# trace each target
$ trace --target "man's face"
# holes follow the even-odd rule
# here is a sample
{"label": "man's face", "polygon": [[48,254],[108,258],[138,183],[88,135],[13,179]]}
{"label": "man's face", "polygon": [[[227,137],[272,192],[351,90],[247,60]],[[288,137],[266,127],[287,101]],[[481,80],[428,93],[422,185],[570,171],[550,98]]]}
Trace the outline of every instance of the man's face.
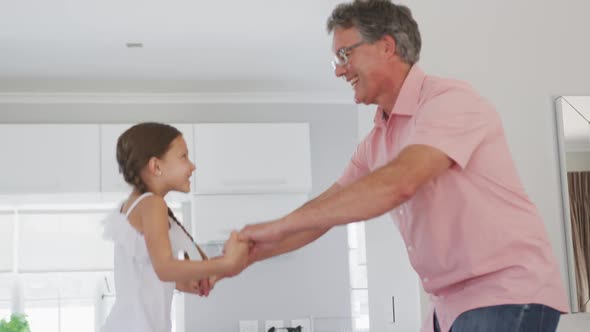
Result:
{"label": "man's face", "polygon": [[336,76],[344,79],[349,82],[354,91],[354,98],[356,103],[371,104],[375,104],[379,91],[379,82],[384,74],[383,59],[380,55],[378,44],[361,43],[363,40],[357,29],[353,27],[348,29],[335,29],[333,35],[333,53],[340,58],[341,65],[335,65],[334,71]]}

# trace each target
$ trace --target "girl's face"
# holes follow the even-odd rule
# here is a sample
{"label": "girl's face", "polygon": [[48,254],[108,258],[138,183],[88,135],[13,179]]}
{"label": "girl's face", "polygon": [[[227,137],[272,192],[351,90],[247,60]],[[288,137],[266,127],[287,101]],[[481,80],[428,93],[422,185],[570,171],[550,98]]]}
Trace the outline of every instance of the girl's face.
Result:
{"label": "girl's face", "polygon": [[168,150],[162,158],[160,164],[160,169],[162,173],[161,178],[171,190],[183,192],[190,192],[191,178],[192,173],[196,168],[189,158],[187,146],[184,138],[180,135],[172,141]]}

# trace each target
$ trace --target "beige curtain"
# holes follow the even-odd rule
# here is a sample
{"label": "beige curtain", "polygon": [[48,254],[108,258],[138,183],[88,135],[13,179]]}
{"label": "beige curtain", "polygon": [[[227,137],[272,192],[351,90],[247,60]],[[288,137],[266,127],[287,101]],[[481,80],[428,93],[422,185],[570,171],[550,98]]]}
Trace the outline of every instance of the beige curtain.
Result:
{"label": "beige curtain", "polygon": [[575,272],[579,307],[579,311],[586,312],[590,312],[590,172],[570,172],[568,175],[568,183],[570,203],[572,236],[573,240],[574,258],[576,263]]}

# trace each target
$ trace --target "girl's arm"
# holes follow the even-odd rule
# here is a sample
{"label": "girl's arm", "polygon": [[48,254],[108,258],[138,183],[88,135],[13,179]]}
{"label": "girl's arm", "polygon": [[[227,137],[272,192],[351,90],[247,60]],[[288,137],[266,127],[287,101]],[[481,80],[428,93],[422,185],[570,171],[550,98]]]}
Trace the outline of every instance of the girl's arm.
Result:
{"label": "girl's arm", "polygon": [[[200,280],[182,281],[176,281],[176,289],[181,292],[194,294],[207,297],[212,289],[213,290],[215,284],[218,279],[214,276]],[[199,246],[194,243],[203,261],[204,260],[208,260],[209,258]],[[184,252],[184,260],[191,260],[186,252]]]}
{"label": "girl's arm", "polygon": [[185,261],[176,259],[173,254],[168,235],[169,226],[167,213],[168,209],[166,203],[163,198],[156,195],[148,196],[138,204],[143,234],[151,261],[155,271],[159,279],[166,282],[181,281],[199,280],[213,276],[232,276],[238,273],[244,268],[247,263],[248,247],[247,243],[240,243],[237,239],[237,234],[233,234],[232,252],[218,259],[214,259],[201,261]]}

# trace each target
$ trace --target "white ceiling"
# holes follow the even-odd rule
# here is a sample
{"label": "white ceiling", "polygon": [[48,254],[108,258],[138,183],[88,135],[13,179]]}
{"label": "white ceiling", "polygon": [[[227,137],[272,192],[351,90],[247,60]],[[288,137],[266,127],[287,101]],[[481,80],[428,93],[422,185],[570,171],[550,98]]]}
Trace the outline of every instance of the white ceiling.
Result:
{"label": "white ceiling", "polygon": [[[227,1],[181,0],[158,1],[150,0],[65,0],[39,1],[29,0],[0,0],[0,91],[21,90],[64,91],[87,90],[182,90],[195,91],[302,90],[343,91],[344,84],[334,78],[331,68],[331,39],[325,29],[326,20],[332,10],[341,0],[231,0]],[[141,49],[129,49],[124,45],[128,42],[141,42],[145,46]]]}
{"label": "white ceiling", "polygon": [[563,131],[565,139],[566,149],[575,150],[590,150],[590,125],[587,120],[590,120],[590,97],[584,96],[566,96],[556,101],[561,105],[563,124]]}

